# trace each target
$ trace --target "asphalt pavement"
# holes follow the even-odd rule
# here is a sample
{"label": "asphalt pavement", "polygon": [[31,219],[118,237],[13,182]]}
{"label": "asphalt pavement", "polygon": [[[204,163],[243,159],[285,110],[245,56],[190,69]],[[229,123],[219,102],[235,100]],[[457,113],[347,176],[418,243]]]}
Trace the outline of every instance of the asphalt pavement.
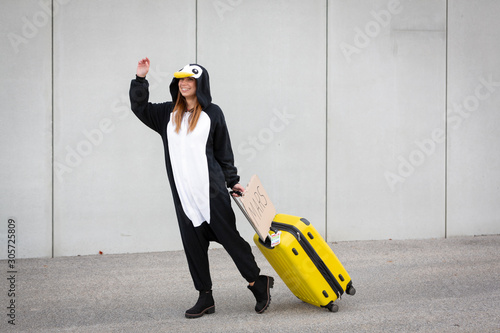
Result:
{"label": "asphalt pavement", "polygon": [[[271,305],[264,314],[254,313],[254,298],[225,250],[218,248],[209,251],[216,311],[197,319],[186,319],[183,314],[197,299],[188,271],[183,251],[135,254],[86,256],[39,259],[17,259],[16,274],[9,273],[7,260],[0,261],[3,278],[0,284],[1,332],[261,332],[500,332],[500,235],[440,239],[411,240],[356,241],[329,243],[350,274],[357,292],[354,296],[345,295],[336,302],[340,310],[335,313],[302,302],[291,293],[256,247],[252,248],[263,274],[276,276]],[[16,292],[13,298],[8,295],[13,286]]]}

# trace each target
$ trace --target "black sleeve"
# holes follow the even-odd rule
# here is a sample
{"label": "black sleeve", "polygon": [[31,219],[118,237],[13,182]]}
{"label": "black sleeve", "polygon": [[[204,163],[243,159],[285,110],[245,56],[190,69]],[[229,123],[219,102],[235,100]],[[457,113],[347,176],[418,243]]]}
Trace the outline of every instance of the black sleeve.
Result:
{"label": "black sleeve", "polygon": [[149,102],[149,84],[147,79],[136,76],[136,79],[132,80],[131,83],[129,94],[131,104],[131,108],[135,115],[146,125],[157,132],[161,133],[162,124],[165,124],[165,117],[169,116],[168,105],[172,104],[172,102],[155,104]]}
{"label": "black sleeve", "polygon": [[223,113],[220,111],[218,119],[214,133],[214,156],[217,161],[220,165],[222,169],[224,174],[227,187],[231,188],[239,182],[240,178],[237,173],[237,169],[234,165],[234,157],[231,145],[229,134]]}

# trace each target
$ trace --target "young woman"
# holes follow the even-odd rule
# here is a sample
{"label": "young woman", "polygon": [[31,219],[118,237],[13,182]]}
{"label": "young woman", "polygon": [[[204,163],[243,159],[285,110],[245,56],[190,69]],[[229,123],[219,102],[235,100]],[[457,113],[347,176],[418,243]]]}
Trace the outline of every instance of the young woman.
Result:
{"label": "young woman", "polygon": [[227,188],[243,192],[244,188],[239,183],[229,136],[222,110],[215,104],[211,103],[211,98],[208,71],[198,64],[189,64],[174,74],[170,87],[172,102],[154,104],[149,102],[148,82],[145,78],[150,68],[150,62],[147,57],[138,62],[136,77],[131,83],[130,92],[131,108],[138,118],[146,125],[160,134],[164,144],[166,167],[183,244],[194,286],[199,292],[199,298],[195,305],[186,311],[185,316],[189,318],[197,318],[215,311],[208,257],[208,248],[211,241],[221,243],[233,260],[257,300],[255,311],[261,314],[267,309],[271,301],[270,290],[273,286],[274,281],[272,277],[261,275],[250,246],[240,235],[236,228],[235,217]]}

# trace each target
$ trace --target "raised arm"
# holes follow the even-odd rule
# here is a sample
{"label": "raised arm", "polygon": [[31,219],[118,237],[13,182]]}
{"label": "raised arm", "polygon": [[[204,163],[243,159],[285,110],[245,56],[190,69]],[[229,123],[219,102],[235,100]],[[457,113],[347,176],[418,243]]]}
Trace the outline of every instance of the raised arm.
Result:
{"label": "raised arm", "polygon": [[149,71],[150,65],[150,61],[147,57],[138,62],[136,77],[131,83],[129,94],[131,104],[131,108],[135,115],[146,125],[157,132],[161,133],[162,127],[166,122],[166,117],[168,117],[172,107],[172,103],[170,102],[155,104],[149,102],[149,84],[145,77]]}

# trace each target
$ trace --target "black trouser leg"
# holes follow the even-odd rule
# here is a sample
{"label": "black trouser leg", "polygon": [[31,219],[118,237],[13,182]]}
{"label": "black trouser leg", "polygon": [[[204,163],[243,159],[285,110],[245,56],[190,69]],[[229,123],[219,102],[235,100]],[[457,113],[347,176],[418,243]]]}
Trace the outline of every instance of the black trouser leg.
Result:
{"label": "black trouser leg", "polygon": [[190,272],[196,289],[200,291],[206,291],[211,290],[212,284],[209,266],[208,250],[210,241],[215,241],[221,244],[232,258],[240,273],[247,282],[255,282],[259,275],[260,269],[256,262],[250,246],[241,236],[236,228],[234,213],[230,212],[233,214],[222,219],[218,219],[213,221],[209,224],[205,222],[200,227],[194,227],[188,218],[180,224],[181,234]]}
{"label": "black trouser leg", "polygon": [[259,277],[260,269],[256,262],[250,246],[241,236],[236,228],[234,213],[224,220],[216,220],[211,222],[210,226],[218,241],[226,250],[236,265],[240,273],[247,282],[253,282]]}
{"label": "black trouser leg", "polygon": [[199,291],[208,291],[212,289],[212,282],[209,267],[208,249],[210,240],[206,236],[205,227],[206,223],[199,227],[195,228],[190,220],[186,216],[186,221],[183,223],[179,223],[184,248],[188,263],[188,265],[195,288]]}

